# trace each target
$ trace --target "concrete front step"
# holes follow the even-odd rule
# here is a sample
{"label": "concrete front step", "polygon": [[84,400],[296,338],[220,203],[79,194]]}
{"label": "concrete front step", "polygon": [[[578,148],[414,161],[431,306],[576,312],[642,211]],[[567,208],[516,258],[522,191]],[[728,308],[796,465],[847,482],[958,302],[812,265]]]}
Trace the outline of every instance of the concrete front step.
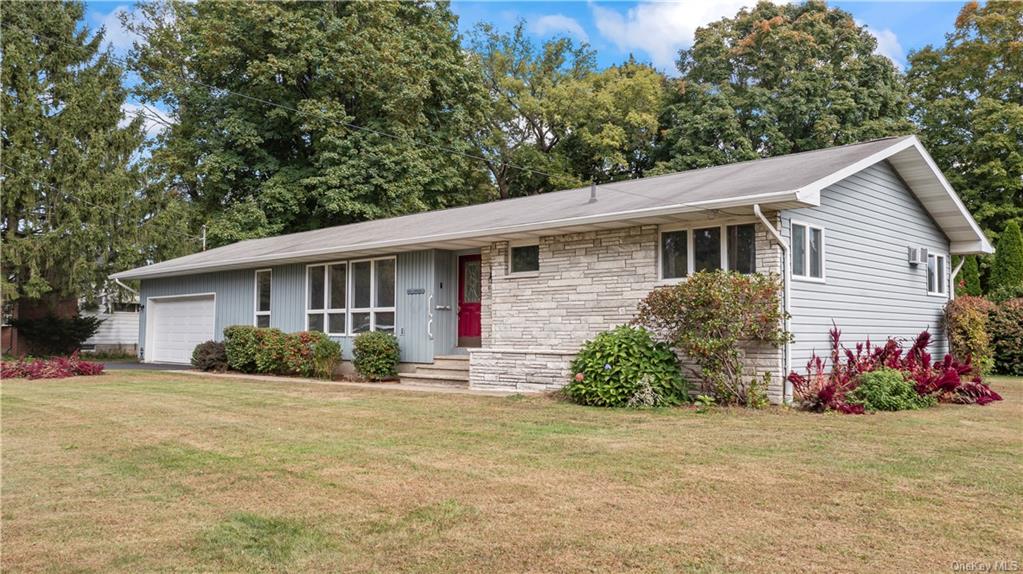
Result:
{"label": "concrete front step", "polygon": [[455,380],[463,380],[468,381],[469,377],[469,373],[468,368],[463,369],[455,368],[449,368],[439,367],[435,365],[418,365],[413,374],[420,375],[434,375],[441,376]]}
{"label": "concrete front step", "polygon": [[467,373],[463,378],[453,378],[443,375],[424,374],[416,373],[401,374],[400,379],[402,384],[434,385],[439,386],[447,386],[463,388],[468,388],[469,385]]}
{"label": "concrete front step", "polygon": [[418,365],[417,368],[430,367],[444,369],[463,370],[468,371],[469,367],[469,359],[468,355],[439,355],[434,357],[433,365]]}

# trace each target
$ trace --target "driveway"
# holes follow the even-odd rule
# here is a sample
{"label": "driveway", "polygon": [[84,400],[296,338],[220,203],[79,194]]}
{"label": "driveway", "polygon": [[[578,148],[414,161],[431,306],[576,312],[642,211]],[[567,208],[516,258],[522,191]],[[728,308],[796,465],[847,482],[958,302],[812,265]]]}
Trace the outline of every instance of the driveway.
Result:
{"label": "driveway", "polygon": [[105,366],[106,370],[146,370],[150,371],[173,370],[186,370],[191,369],[190,365],[167,363],[144,363],[133,361],[101,361]]}

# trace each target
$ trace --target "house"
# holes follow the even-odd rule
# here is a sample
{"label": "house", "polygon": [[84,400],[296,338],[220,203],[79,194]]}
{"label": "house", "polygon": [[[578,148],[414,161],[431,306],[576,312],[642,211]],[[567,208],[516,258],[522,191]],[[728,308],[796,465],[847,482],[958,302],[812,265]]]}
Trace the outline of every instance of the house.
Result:
{"label": "house", "polygon": [[221,338],[224,327],[235,324],[269,325],[287,331],[322,330],[342,341],[344,358],[350,358],[352,336],[368,330],[392,331],[400,342],[402,362],[451,369],[462,356],[471,388],[517,390],[555,389],[568,381],[570,360],[583,342],[599,332],[631,320],[639,300],[657,286],[679,281],[697,270],[725,269],[782,275],[795,342],[781,349],[750,350],[746,359],[759,371],[773,373],[769,397],[776,403],[789,397],[784,378],[790,368],[802,368],[813,349],[827,350],[827,331],[835,320],[849,339],[911,337],[926,327],[935,332],[934,352],[946,350],[940,315],[954,285],[951,255],[991,253],[991,245],[915,135],[615,183],[247,241],[119,273],[113,278],[141,280],[142,313],[138,342],[146,361],[186,362],[198,341]]}

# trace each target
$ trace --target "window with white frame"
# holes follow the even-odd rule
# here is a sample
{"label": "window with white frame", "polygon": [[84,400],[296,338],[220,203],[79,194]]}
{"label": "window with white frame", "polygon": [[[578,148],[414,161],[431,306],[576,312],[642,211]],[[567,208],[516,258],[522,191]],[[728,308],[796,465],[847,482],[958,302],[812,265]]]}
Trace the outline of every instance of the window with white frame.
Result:
{"label": "window with white frame", "polygon": [[355,334],[373,330],[393,332],[395,323],[395,258],[354,261],[350,263],[351,267],[350,333]]}
{"label": "window with white frame", "polygon": [[313,265],[307,267],[307,296],[306,329],[310,331],[319,331],[334,335],[343,335],[347,333],[347,264],[341,261],[340,263]]}
{"label": "window with white frame", "polygon": [[936,295],[946,295],[946,259],[945,255],[937,254],[928,254],[927,263],[927,290],[929,294]]}
{"label": "window with white frame", "polygon": [[510,247],[509,260],[509,270],[510,274],[521,273],[539,272],[539,246],[535,244],[531,245],[514,245]]}
{"label": "window with white frame", "polygon": [[725,268],[743,273],[756,273],[756,257],[755,224],[749,223],[689,229],[662,228],[659,239],[660,277],[665,280],[680,279],[698,271],[711,271]]}
{"label": "window with white frame", "polygon": [[809,280],[824,280],[824,232],[822,227],[801,223],[791,222],[791,231],[792,277]]}
{"label": "window with white frame", "polygon": [[257,327],[270,327],[272,272],[269,268],[264,270],[257,270],[255,273],[255,308],[254,325]]}

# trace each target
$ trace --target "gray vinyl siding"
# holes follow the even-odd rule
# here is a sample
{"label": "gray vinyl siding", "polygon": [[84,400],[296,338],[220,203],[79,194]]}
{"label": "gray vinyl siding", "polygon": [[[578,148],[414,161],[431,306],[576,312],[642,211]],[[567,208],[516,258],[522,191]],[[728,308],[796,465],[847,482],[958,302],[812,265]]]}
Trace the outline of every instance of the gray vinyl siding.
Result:
{"label": "gray vinyl siding", "polygon": [[145,344],[146,320],[146,304],[149,297],[156,297],[208,293],[215,293],[215,339],[221,341],[224,327],[237,324],[252,324],[254,320],[254,272],[246,270],[203,274],[140,281],[140,300],[143,304],[139,319],[139,348],[143,348]]}
{"label": "gray vinyl siding", "polygon": [[782,235],[789,239],[792,220],[824,227],[825,282],[821,283],[793,279],[791,286],[792,328],[795,340],[792,349],[792,367],[801,371],[814,350],[825,357],[829,349],[828,332],[834,322],[842,332],[842,342],[850,346],[869,337],[873,343],[882,343],[889,337],[912,339],[926,327],[934,336],[931,353],[944,354],[947,348],[941,318],[947,298],[927,294],[927,264],[910,266],[906,249],[911,246],[946,255],[946,294],[949,290],[948,239],[886,161],[860,172],[822,191],[820,207],[782,211]]}
{"label": "gray vinyl siding", "polygon": [[[445,353],[450,350],[446,342],[454,338],[453,325],[435,321],[433,340],[428,335],[429,294],[437,287],[435,260],[450,260],[450,252],[429,250],[398,254],[396,263],[395,326],[403,362],[432,362],[435,352],[435,340],[446,341],[441,346]],[[216,293],[215,338],[222,341],[224,327],[238,324],[253,325],[254,319],[255,270],[267,267],[254,268],[249,270],[222,272],[158,279],[142,280],[140,291],[143,303],[147,297],[207,293]],[[271,267],[271,326],[288,333],[303,331],[306,327],[306,267],[316,263],[283,265]],[[342,344],[342,357],[351,360],[352,336],[332,337]],[[139,323],[139,346],[145,342],[145,312],[143,308]],[[445,279],[444,286],[446,291],[452,291]]]}

